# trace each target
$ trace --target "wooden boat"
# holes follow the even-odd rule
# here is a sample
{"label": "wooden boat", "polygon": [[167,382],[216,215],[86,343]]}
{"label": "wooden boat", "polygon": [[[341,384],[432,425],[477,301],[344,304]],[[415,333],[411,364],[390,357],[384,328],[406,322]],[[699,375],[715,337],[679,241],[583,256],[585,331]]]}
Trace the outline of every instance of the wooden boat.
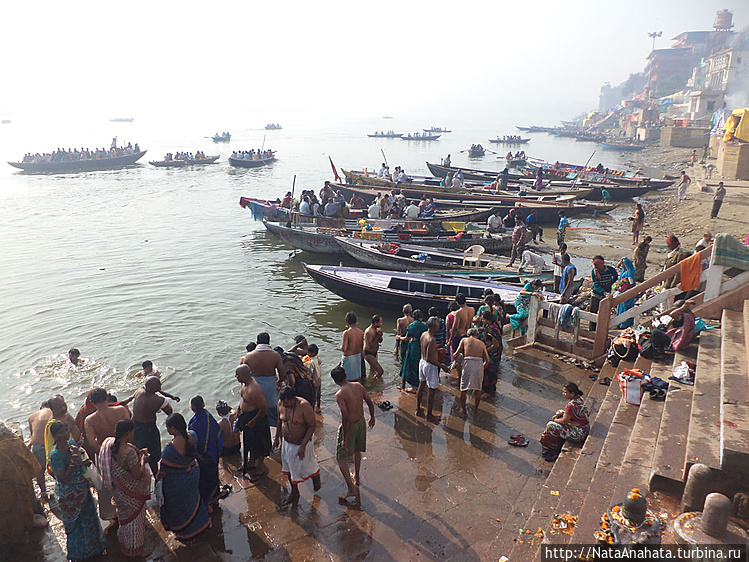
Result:
{"label": "wooden boat", "polygon": [[554,128],[549,127],[533,126],[526,127],[516,126],[518,130],[531,133],[544,132],[551,132]]}
{"label": "wooden boat", "polygon": [[27,173],[39,174],[48,173],[57,173],[78,172],[111,170],[118,169],[135,164],[139,159],[145,155],[146,150],[135,153],[121,156],[106,158],[94,158],[82,160],[68,161],[16,162],[7,162],[12,166],[22,170]]}
{"label": "wooden boat", "polygon": [[[320,265],[302,264],[304,269],[312,279],[332,292],[347,300],[360,305],[379,309],[386,308],[401,310],[404,305],[410,303],[414,309],[427,310],[433,306],[445,312],[458,293],[465,294],[469,306],[478,306],[483,302],[484,289],[490,289],[502,299],[508,312],[514,312],[514,302],[522,287],[491,281],[415,273],[394,272],[383,270]],[[558,301],[559,295],[548,293],[542,293],[547,300]]]}
{"label": "wooden boat", "polygon": [[367,136],[371,138],[398,138],[402,137],[404,133],[397,133],[391,132],[385,133],[376,132],[373,134],[368,134]]}
{"label": "wooden boat", "polygon": [[408,141],[432,141],[436,140],[440,138],[441,134],[426,134],[428,133],[422,134],[416,133],[413,135],[409,133],[408,135],[400,136],[401,140]]}
{"label": "wooden boat", "polygon": [[451,133],[452,131],[445,128],[436,127],[432,127],[428,129],[421,129],[426,133]]}
{"label": "wooden boat", "polygon": [[486,154],[486,149],[484,148],[479,144],[480,145],[475,145],[470,148],[467,152],[469,157],[482,157]]}
{"label": "wooden boat", "polygon": [[276,160],[274,152],[273,156],[260,159],[247,160],[238,158],[231,157],[230,156],[228,160],[230,165],[234,167],[249,168],[255,168],[262,167],[271,163]]}
{"label": "wooden boat", "polygon": [[121,117],[117,118],[109,119],[110,122],[129,123],[133,122],[135,118],[124,118]]}
{"label": "wooden boat", "polygon": [[642,150],[648,147],[645,145],[630,144],[620,143],[607,143],[603,142],[602,145],[604,149],[612,150],[625,151],[637,151]]}
{"label": "wooden boat", "polygon": [[218,160],[220,156],[208,156],[205,158],[189,160],[175,160],[149,161],[150,164],[156,167],[177,167],[198,166],[212,164]]}
{"label": "wooden boat", "polygon": [[231,134],[228,133],[224,135],[224,134],[218,135],[220,134],[215,134],[212,138],[213,142],[217,143],[222,142],[230,142],[231,138]]}
{"label": "wooden boat", "polygon": [[290,216],[290,211],[280,206],[281,200],[272,201],[263,199],[244,197],[240,197],[240,206],[249,210],[254,220],[259,221],[267,220],[272,221],[288,220]]}
{"label": "wooden boat", "polygon": [[[490,258],[488,254],[483,254],[479,265],[463,266],[464,253],[460,251],[401,243],[380,242],[337,236],[336,241],[348,255],[368,266],[395,271],[427,271],[438,270],[461,271],[470,271],[474,272],[478,269],[483,271],[485,276],[493,274],[501,275],[506,282],[520,282],[520,277],[527,277],[518,273],[517,268],[508,268],[504,262],[500,262],[496,257]],[[553,278],[553,268],[546,268],[542,273],[546,279]]]}
{"label": "wooden boat", "polygon": [[[481,232],[473,233],[463,232],[449,236],[422,236],[414,235],[408,232],[382,232],[379,237],[382,242],[399,243],[406,243],[437,248],[459,250],[464,250],[475,244],[483,245],[487,253],[494,253],[509,252],[512,245],[511,234],[500,234],[485,238]],[[371,233],[354,233],[354,238],[366,236]]]}
{"label": "wooden boat", "polygon": [[9,119],[3,119],[0,123],[5,124],[11,124],[11,120]]}
{"label": "wooden boat", "polygon": [[321,229],[317,227],[289,227],[264,220],[263,223],[267,230],[280,238],[286,243],[294,248],[310,252],[331,255],[344,255],[345,253],[339,245],[335,242],[334,234],[340,234],[340,232],[328,229]]}
{"label": "wooden boat", "polygon": [[519,138],[511,140],[504,139],[499,137],[495,139],[490,139],[489,141],[490,143],[511,145],[526,144],[532,139],[528,138]]}
{"label": "wooden boat", "polygon": [[283,127],[279,124],[275,123],[270,123],[265,126],[266,131],[267,130],[281,130],[282,128]]}

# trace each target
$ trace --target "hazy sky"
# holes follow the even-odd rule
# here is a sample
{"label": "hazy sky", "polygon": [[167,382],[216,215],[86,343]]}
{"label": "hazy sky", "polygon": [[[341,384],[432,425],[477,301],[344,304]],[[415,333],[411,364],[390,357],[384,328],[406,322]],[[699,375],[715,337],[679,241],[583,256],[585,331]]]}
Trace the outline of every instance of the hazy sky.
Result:
{"label": "hazy sky", "polygon": [[0,95],[0,114],[38,111],[105,112],[108,116],[150,114],[195,108],[320,109],[349,115],[418,114],[437,116],[448,107],[474,117],[491,112],[526,112],[537,106],[541,115],[572,115],[597,106],[599,87],[605,82],[618,83],[643,68],[652,44],[648,31],[663,31],[658,47],[670,47],[670,39],[682,31],[711,29],[717,9],[728,8],[734,12],[735,30],[749,26],[749,3],[745,0],[631,0],[623,3],[606,0],[501,0],[458,2],[400,0],[291,2],[165,1],[76,2],[8,0],[2,8],[4,29],[0,37],[3,85]]}

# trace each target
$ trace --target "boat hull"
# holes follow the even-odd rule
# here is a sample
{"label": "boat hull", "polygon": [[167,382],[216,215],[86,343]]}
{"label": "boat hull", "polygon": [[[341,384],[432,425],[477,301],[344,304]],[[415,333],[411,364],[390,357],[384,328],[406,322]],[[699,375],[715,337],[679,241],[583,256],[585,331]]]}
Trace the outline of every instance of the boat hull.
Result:
{"label": "boat hull", "polygon": [[213,164],[219,159],[219,156],[213,156],[202,159],[189,161],[182,160],[160,161],[151,161],[148,163],[156,167],[166,167],[164,168],[176,167],[199,166]]}
{"label": "boat hull", "polygon": [[275,161],[275,156],[271,157],[260,160],[251,160],[239,159],[231,157],[229,159],[229,164],[234,167],[249,168],[256,168],[265,166]]}
{"label": "boat hull", "polygon": [[308,229],[293,228],[271,223],[267,221],[262,221],[268,231],[282,239],[287,244],[297,249],[313,253],[326,254],[345,255],[345,253],[336,242],[332,234],[321,233]]}
{"label": "boat hull", "polygon": [[110,158],[93,159],[76,161],[42,162],[29,163],[17,162],[7,162],[12,166],[30,174],[46,174],[75,172],[98,171],[114,170],[119,169],[135,164],[139,159],[145,155],[146,150],[133,154]]}
{"label": "boat hull", "polygon": [[[406,304],[425,311],[434,306],[445,312],[458,292],[465,294],[469,306],[478,306],[482,303],[484,289],[488,288],[501,297],[508,312],[514,311],[513,303],[521,288],[490,281],[443,276],[393,272],[371,269],[310,265],[303,263],[304,269],[312,279],[332,292],[354,303],[378,309],[387,308],[399,310]],[[558,299],[558,295],[554,296],[547,293],[544,296]]]}

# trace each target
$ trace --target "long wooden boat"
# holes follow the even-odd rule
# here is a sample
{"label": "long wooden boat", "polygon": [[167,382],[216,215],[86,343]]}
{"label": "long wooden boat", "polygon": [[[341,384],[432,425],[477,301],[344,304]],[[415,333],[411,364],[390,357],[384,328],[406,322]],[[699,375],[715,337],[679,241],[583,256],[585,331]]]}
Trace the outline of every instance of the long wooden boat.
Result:
{"label": "long wooden boat", "polygon": [[198,166],[212,164],[218,160],[220,156],[209,156],[205,158],[189,160],[175,160],[149,161],[150,164],[156,167],[177,167]]}
{"label": "long wooden boat", "polygon": [[279,124],[275,123],[270,123],[265,126],[266,131],[267,130],[281,130],[282,128],[283,127]]}
{"label": "long wooden boat", "polygon": [[230,165],[234,167],[249,168],[256,168],[265,166],[271,164],[276,158],[274,154],[273,156],[260,159],[247,160],[238,158],[231,157],[230,156],[228,160]]}
{"label": "long wooden boat", "polygon": [[635,172],[629,172],[618,170],[600,171],[596,168],[566,163],[557,163],[553,164],[539,161],[533,164],[529,164],[520,171],[527,176],[535,176],[537,169],[542,167],[545,177],[556,177],[560,179],[573,177],[585,183],[608,187],[647,187],[653,190],[671,186],[674,182],[669,179],[661,179],[639,175]]}
{"label": "long wooden boat", "polygon": [[339,245],[335,242],[334,234],[339,232],[324,229],[320,229],[316,227],[289,227],[264,220],[263,223],[267,230],[280,238],[286,243],[294,248],[314,253],[333,255],[344,255],[345,253]]}
{"label": "long wooden boat", "polygon": [[528,138],[520,138],[512,140],[508,140],[498,137],[495,139],[489,139],[489,143],[500,144],[510,145],[527,144],[532,139]]}
{"label": "long wooden boat", "polygon": [[553,127],[531,126],[526,127],[516,126],[518,130],[527,132],[532,133],[541,132],[545,132],[547,133],[553,131],[554,129]]}
{"label": "long wooden boat", "polygon": [[215,134],[212,138],[213,142],[217,143],[224,142],[230,142],[231,138],[231,134],[226,133],[228,134],[225,135],[221,134],[223,135]]}
{"label": "long wooden boat", "polygon": [[118,169],[135,164],[139,159],[145,155],[146,150],[135,153],[121,156],[106,158],[96,158],[73,161],[12,162],[7,162],[12,166],[22,170],[27,173],[38,174],[112,170]]}
{"label": "long wooden boat", "polygon": [[[304,269],[312,279],[332,292],[347,300],[360,305],[380,309],[385,308],[401,310],[404,304],[411,304],[413,308],[425,311],[434,306],[445,312],[458,293],[464,294],[470,307],[482,304],[484,289],[490,289],[501,298],[509,312],[514,311],[514,302],[522,287],[492,281],[424,274],[396,272],[381,270],[337,266],[311,265],[303,263]],[[558,301],[559,295],[548,293],[542,293],[547,300]]]}
{"label": "long wooden boat", "polygon": [[126,118],[118,117],[119,118],[115,118],[109,119],[110,122],[125,123],[130,123],[134,121],[134,118],[130,117]]}
{"label": "long wooden boat", "polygon": [[424,134],[416,136],[409,133],[408,135],[400,136],[401,140],[408,141],[432,141],[436,140],[440,138],[441,134]]}
{"label": "long wooden boat", "polygon": [[428,129],[423,129],[422,128],[423,132],[430,133],[451,133],[452,131],[445,128],[436,127],[432,127]]}
{"label": "long wooden boat", "polygon": [[[335,236],[336,241],[347,254],[364,264],[376,268],[397,271],[429,271],[433,270],[470,271],[474,272],[478,269],[493,274],[500,275],[508,282],[520,282],[520,276],[516,268],[509,268],[495,257],[485,254],[480,259],[480,265],[463,266],[464,253],[460,251],[401,243],[378,242],[347,237]],[[553,268],[546,268],[542,273],[548,278],[553,276]],[[475,245],[482,245],[479,241]]]}
{"label": "long wooden boat", "polygon": [[400,138],[402,137],[404,133],[377,133],[377,132],[373,134],[367,134],[368,137],[373,138]]}
{"label": "long wooden boat", "polygon": [[627,151],[637,151],[646,149],[647,145],[628,144],[622,143],[605,143],[605,141],[602,145],[604,149],[612,150]]}

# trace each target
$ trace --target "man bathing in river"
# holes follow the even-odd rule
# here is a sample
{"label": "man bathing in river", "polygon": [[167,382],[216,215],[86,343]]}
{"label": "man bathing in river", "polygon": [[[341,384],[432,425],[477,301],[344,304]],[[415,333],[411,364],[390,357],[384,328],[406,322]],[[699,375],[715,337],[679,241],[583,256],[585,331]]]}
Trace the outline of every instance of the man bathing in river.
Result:
{"label": "man bathing in river", "polygon": [[[367,427],[364,419],[363,402],[367,403],[370,413],[369,429],[373,428],[375,424],[375,414],[374,405],[365,388],[359,382],[348,382],[345,370],[339,366],[331,370],[331,376],[336,384],[341,387],[335,395],[341,414],[341,424],[338,429],[337,436],[336,458],[340,469],[347,486],[347,493],[338,498],[344,502],[348,497],[357,497],[360,480],[361,453],[366,452],[366,437]],[[353,456],[354,462],[355,474],[352,480],[347,461]]]}
{"label": "man bathing in river", "polygon": [[414,320],[412,316],[413,309],[411,304],[405,304],[403,307],[403,317],[398,318],[396,324],[396,346],[395,350],[397,358],[403,361],[409,341],[409,339],[406,333],[408,327]]}
{"label": "man bathing in river", "polygon": [[282,472],[287,475],[291,486],[291,493],[286,499],[286,503],[292,503],[299,498],[298,484],[312,478],[314,491],[321,489],[320,470],[315,454],[314,447],[310,444],[316,427],[316,420],[313,409],[307,400],[296,396],[295,389],[286,386],[280,393],[278,407],[280,425],[274,443],[274,448],[278,446],[281,440]]}
{"label": "man bathing in river", "polygon": [[[242,384],[238,423],[239,428],[243,435],[243,474],[250,473],[250,481],[255,482],[261,478],[265,471],[264,461],[271,451],[270,425],[268,419],[268,406],[264,396],[264,390],[253,375],[251,368],[246,364],[242,364],[235,371],[235,379]],[[273,407],[277,411],[277,404]]]}
{"label": "man bathing in river", "polygon": [[29,445],[33,454],[39,463],[42,469],[41,474],[36,479],[42,494],[42,499],[46,501],[48,499],[46,487],[46,482],[44,474],[47,464],[44,439],[45,428],[54,415],[50,405],[50,399],[42,402],[39,410],[30,416],[28,423],[30,431],[30,436]]}
{"label": "man bathing in river", "polygon": [[461,398],[461,407],[463,415],[467,417],[468,413],[466,407],[467,392],[470,390],[474,392],[474,417],[478,412],[479,404],[481,399],[484,371],[489,365],[489,356],[485,345],[479,338],[479,330],[476,328],[471,328],[468,332],[468,337],[461,340],[456,353],[463,355],[463,363],[460,384]]}
{"label": "man bathing in river", "polygon": [[270,335],[264,332],[257,335],[257,344],[253,351],[247,353],[241,362],[249,367],[253,378],[262,389],[267,408],[268,424],[273,427],[277,427],[277,413],[278,393],[286,377],[282,357],[270,345]]}
{"label": "man bathing in river", "polygon": [[135,392],[132,398],[133,405],[132,412],[132,418],[135,424],[133,444],[138,448],[147,448],[150,456],[148,461],[154,475],[158,474],[158,464],[161,457],[161,447],[160,432],[156,424],[157,413],[161,411],[168,416],[172,414],[172,408],[169,404],[169,400],[161,393],[161,383],[158,377],[152,376],[146,379],[144,385]]}
{"label": "man bathing in river", "polygon": [[364,345],[364,332],[356,326],[358,320],[355,312],[348,312],[345,317],[347,328],[343,333],[341,346],[342,356],[341,364],[346,373],[348,381],[358,381],[362,379],[362,353]]}
{"label": "man bathing in river", "polygon": [[378,353],[380,345],[383,340],[382,325],[383,321],[381,315],[373,315],[371,325],[364,331],[364,345],[363,349],[364,359],[374,373],[375,378],[381,378],[384,373],[384,368],[378,363]]}
{"label": "man bathing in river", "polygon": [[417,394],[417,403],[416,416],[423,417],[422,401],[424,388],[428,386],[427,395],[427,421],[439,422],[439,416],[434,416],[432,412],[436,390],[439,386],[439,381],[440,367],[449,373],[447,368],[439,362],[437,349],[436,334],[440,328],[442,323],[441,319],[436,316],[431,316],[427,322],[428,330],[422,334],[420,338],[421,350],[421,358],[419,364],[419,384]]}

